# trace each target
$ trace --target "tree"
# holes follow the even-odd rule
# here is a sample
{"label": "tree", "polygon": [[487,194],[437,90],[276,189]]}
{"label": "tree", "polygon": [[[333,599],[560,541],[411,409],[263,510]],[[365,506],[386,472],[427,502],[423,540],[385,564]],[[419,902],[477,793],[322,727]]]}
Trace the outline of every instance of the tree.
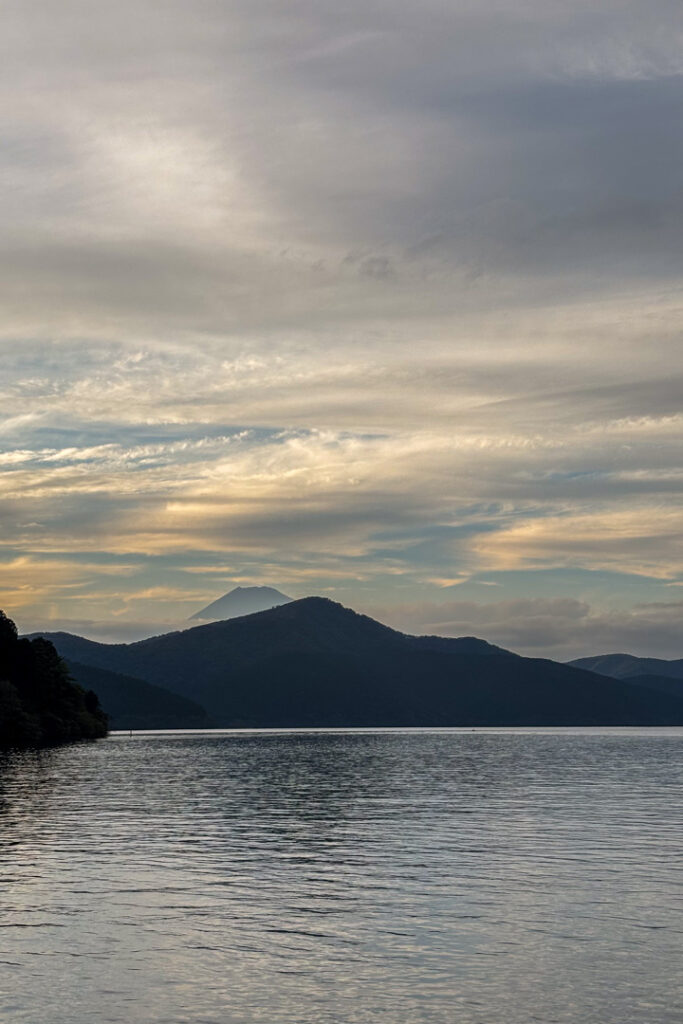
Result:
{"label": "tree", "polygon": [[107,733],[107,719],[94,692],[86,693],[71,680],[66,666],[51,642],[43,638],[28,639],[19,638],[15,624],[0,610],[0,748],[53,744],[86,738],[96,738]]}

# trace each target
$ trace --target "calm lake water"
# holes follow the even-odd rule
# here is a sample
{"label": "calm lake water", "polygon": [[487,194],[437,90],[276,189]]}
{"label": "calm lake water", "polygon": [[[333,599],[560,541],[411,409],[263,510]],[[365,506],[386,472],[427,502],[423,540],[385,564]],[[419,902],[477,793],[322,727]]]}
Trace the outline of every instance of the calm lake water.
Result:
{"label": "calm lake water", "polygon": [[0,1020],[14,1024],[162,1024],[308,1024],[314,1022],[349,1024],[528,1024],[533,1021],[575,1024],[679,1024],[683,1018],[683,730],[603,731],[450,731],[150,734],[0,758]]}

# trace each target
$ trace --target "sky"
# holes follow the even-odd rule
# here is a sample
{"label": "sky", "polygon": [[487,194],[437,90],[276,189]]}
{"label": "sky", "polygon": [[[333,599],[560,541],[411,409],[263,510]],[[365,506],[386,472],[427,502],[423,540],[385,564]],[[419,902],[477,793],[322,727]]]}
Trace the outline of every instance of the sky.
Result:
{"label": "sky", "polygon": [[99,639],[131,639],[177,627],[197,610],[235,585],[272,584],[295,598],[320,593],[407,631],[479,636],[528,655],[564,658],[615,651],[683,658],[683,347],[681,343],[683,15],[679,0],[458,0],[314,2],[310,0],[5,0],[0,17],[0,606],[24,629],[66,629]]}

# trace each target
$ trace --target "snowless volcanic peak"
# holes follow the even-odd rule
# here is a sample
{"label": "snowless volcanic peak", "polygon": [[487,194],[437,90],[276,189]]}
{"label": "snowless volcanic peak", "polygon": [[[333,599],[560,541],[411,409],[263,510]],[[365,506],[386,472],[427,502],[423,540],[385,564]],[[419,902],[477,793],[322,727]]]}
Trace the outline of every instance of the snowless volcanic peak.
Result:
{"label": "snowless volcanic peak", "polygon": [[238,617],[270,609],[291,602],[292,599],[274,588],[266,586],[238,587],[239,586],[191,616],[191,620],[215,621]]}

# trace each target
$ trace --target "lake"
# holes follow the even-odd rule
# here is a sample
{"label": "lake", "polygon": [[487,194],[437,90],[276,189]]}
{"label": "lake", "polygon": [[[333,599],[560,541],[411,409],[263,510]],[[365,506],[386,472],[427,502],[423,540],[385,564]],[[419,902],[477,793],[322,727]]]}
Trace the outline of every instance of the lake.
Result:
{"label": "lake", "polygon": [[112,736],[95,744],[0,756],[0,1020],[14,1024],[286,1024],[476,1024],[663,1024],[683,1021],[683,729],[613,730],[415,730],[167,733]]}

